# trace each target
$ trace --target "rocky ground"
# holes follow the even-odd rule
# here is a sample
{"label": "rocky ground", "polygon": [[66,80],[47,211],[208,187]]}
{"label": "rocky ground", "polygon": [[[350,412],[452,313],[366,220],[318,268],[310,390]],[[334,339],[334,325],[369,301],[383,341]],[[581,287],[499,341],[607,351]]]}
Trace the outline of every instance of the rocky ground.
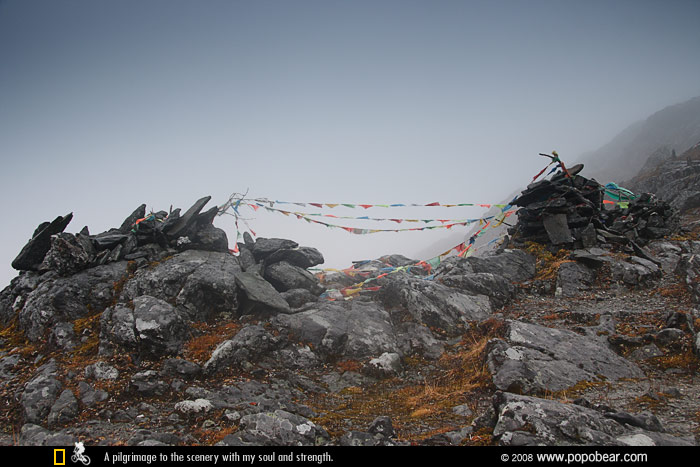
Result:
{"label": "rocky ground", "polygon": [[[211,225],[215,211],[200,212],[209,199],[203,198],[182,216],[164,213],[147,217],[140,207],[118,229],[98,235],[62,233],[67,216],[39,228],[21,255],[20,274],[0,295],[0,410],[4,422],[0,439],[6,445],[67,445],[79,440],[87,444],[128,445],[385,445],[397,444],[482,445],[570,444],[599,445],[696,445],[700,439],[700,385],[698,379],[700,314],[697,309],[700,239],[696,213],[689,212],[676,233],[645,243],[643,250],[607,245],[547,248],[533,242],[485,257],[450,258],[433,271],[402,267],[416,263],[396,255],[363,265],[350,274],[315,276],[306,270],[324,261],[320,252],[285,239],[246,239],[236,257],[228,251],[225,235]],[[390,270],[370,288],[345,300],[330,300],[327,290],[343,290],[363,278]]]}

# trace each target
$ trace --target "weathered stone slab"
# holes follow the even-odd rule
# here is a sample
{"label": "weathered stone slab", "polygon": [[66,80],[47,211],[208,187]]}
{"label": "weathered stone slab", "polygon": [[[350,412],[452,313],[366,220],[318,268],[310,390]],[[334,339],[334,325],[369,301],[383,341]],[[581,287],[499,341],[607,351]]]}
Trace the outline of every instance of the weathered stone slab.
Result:
{"label": "weathered stone slab", "polygon": [[246,296],[247,302],[240,304],[239,313],[244,314],[253,314],[259,311],[265,311],[270,309],[277,312],[288,313],[291,311],[288,303],[273,286],[259,275],[254,273],[246,272],[241,272],[236,275],[236,283]]}
{"label": "weathered stone slab", "polygon": [[273,320],[274,326],[289,333],[291,339],[311,344],[315,351],[328,358],[341,358],[359,359],[367,357],[377,357],[386,352],[393,353],[400,353],[399,343],[388,312],[380,307],[376,303],[355,301],[343,306],[334,302],[320,302],[313,308],[303,312],[290,315],[278,315]]}
{"label": "weathered stone slab", "polygon": [[129,233],[132,229],[136,221],[145,217],[146,215],[146,204],[142,204],[131,213],[122,223],[118,230],[125,234]]}
{"label": "weathered stone slab", "polygon": [[293,249],[283,249],[275,251],[269,256],[265,260],[268,265],[276,262],[285,261],[295,266],[302,268],[310,268],[323,263],[324,259],[323,255],[315,248],[307,247],[300,247]]}
{"label": "weathered stone slab", "polygon": [[387,277],[378,297],[384,305],[391,309],[397,308],[405,311],[414,322],[443,330],[449,334],[458,334],[462,328],[471,322],[485,320],[491,313],[491,305],[488,297],[484,295],[470,295],[462,293],[456,289],[432,281],[428,281],[403,274],[394,274]]}
{"label": "weathered stone slab", "polygon": [[695,444],[691,438],[681,438],[657,431],[661,427],[655,423],[649,423],[651,418],[618,412],[609,413],[574,404],[507,393],[498,392],[493,399],[497,420],[493,435],[500,445],[511,446],[545,445],[550,446],[564,445],[616,446],[652,446],[656,445],[681,446],[691,446]]}
{"label": "weathered stone slab", "polygon": [[206,196],[197,201],[181,216],[176,220],[172,226],[166,233],[172,238],[176,238],[187,231],[190,226],[197,220],[197,217],[206,204],[211,200],[211,196]]}
{"label": "weathered stone slab", "polygon": [[72,219],[73,213],[67,215],[58,217],[49,223],[43,223],[28,243],[23,248],[19,254],[12,262],[12,267],[17,270],[37,270],[43,261],[44,257],[51,247],[51,236],[63,232]]}
{"label": "weathered stone slab", "polygon": [[557,392],[567,389],[583,381],[598,381],[602,378],[612,381],[624,378],[636,378],[643,377],[641,370],[633,363],[616,354],[600,341],[566,330],[549,328],[533,324],[510,321],[507,337],[508,342],[498,339],[490,342],[487,359],[494,383],[499,389],[515,393],[534,394]]}
{"label": "weathered stone slab", "polygon": [[572,243],[574,239],[568,226],[566,214],[549,214],[543,216],[543,224],[552,244],[557,245]]}
{"label": "weathered stone slab", "polygon": [[288,239],[270,238],[258,238],[254,243],[250,243],[244,236],[246,246],[252,247],[252,252],[256,260],[259,261],[266,258],[275,252],[282,249],[293,249],[299,247],[298,243]]}

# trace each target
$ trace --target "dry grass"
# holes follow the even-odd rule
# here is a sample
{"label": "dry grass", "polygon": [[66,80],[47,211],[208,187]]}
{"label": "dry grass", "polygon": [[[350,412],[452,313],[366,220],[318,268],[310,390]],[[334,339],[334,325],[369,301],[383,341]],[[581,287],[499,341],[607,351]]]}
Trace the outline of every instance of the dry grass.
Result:
{"label": "dry grass", "polygon": [[671,299],[675,300],[678,304],[691,304],[692,300],[690,291],[686,285],[680,282],[678,282],[671,285],[664,287],[660,287],[654,290],[654,294],[655,293],[667,299]]}
{"label": "dry grass", "polygon": [[693,353],[692,349],[689,346],[681,351],[682,352],[656,357],[649,360],[661,369],[680,369],[689,374],[697,374],[700,369],[700,361],[697,356]]}
{"label": "dry grass", "polygon": [[619,320],[614,331],[618,334],[634,337],[641,337],[647,335],[650,331],[650,329],[661,329],[664,327],[665,323],[664,319],[656,312],[644,312],[631,316],[629,316]]}
{"label": "dry grass", "polygon": [[337,367],[339,371],[344,372],[348,371],[353,372],[358,372],[362,369],[362,364],[355,360],[343,360],[336,363],[336,367]]}
{"label": "dry grass", "polygon": [[91,315],[74,321],[74,331],[79,340],[81,336],[86,337],[86,341],[72,352],[73,357],[72,362],[79,363],[87,364],[92,362],[83,362],[82,359],[88,359],[92,357],[96,357],[99,349],[99,330],[101,313],[96,313]]}
{"label": "dry grass", "polygon": [[635,408],[635,411],[650,410],[656,414],[659,410],[663,410],[668,404],[670,399],[674,398],[674,396],[663,392],[657,391],[653,392],[651,391],[648,393],[637,397],[632,401],[631,406]]}
{"label": "dry grass", "polygon": [[[695,241],[700,240],[700,226],[696,226],[691,231],[680,234],[676,234],[671,236],[669,240],[674,241],[680,242],[689,241]],[[688,216],[692,220],[696,220],[697,216]]]}
{"label": "dry grass", "polygon": [[583,395],[588,390],[596,388],[598,389],[606,387],[610,389],[611,384],[602,377],[595,381],[581,381],[570,387],[561,391],[545,393],[542,398],[566,402],[575,399]]}
{"label": "dry grass", "polygon": [[489,446],[493,445],[493,430],[489,428],[482,428],[478,430],[470,436],[470,444],[477,446]]}
{"label": "dry grass", "polygon": [[[366,427],[379,415],[387,415],[391,417],[399,439],[414,441],[456,429],[464,424],[464,419],[451,412],[456,405],[469,404],[475,412],[476,404],[480,397],[491,394],[492,386],[491,376],[485,364],[485,350],[489,340],[504,335],[506,322],[493,319],[474,326],[465,333],[460,344],[453,349],[444,353],[435,365],[438,369],[425,377],[422,383],[402,385],[400,379],[382,381],[369,389],[347,388],[339,394],[321,395],[308,403],[320,412],[327,412],[313,421],[325,428],[332,436],[339,436],[348,430],[347,422],[352,422],[352,427]],[[428,431],[424,429],[426,425],[434,428]]]}
{"label": "dry grass", "polygon": [[550,314],[545,315],[540,319],[547,321],[554,321],[563,319],[567,318],[565,313],[552,313]]}
{"label": "dry grass", "polygon": [[19,320],[15,316],[8,326],[0,330],[0,338],[4,344],[2,349],[11,353],[19,353],[24,357],[26,357],[34,354],[39,350],[39,346],[35,343],[30,342],[27,338],[23,330],[20,329],[19,324]]}
{"label": "dry grass", "polygon": [[135,261],[129,261],[127,264],[126,274],[112,284],[112,297],[113,297],[112,301],[111,306],[117,305],[120,296],[126,284],[129,280],[133,278],[137,270],[137,265]]}
{"label": "dry grass", "polygon": [[224,412],[222,409],[213,413],[196,417],[192,422],[195,424],[192,431],[194,437],[200,441],[199,445],[208,446],[212,446],[221,441],[227,436],[237,431],[238,426],[234,425],[228,426],[217,426],[206,429],[201,426],[203,421],[207,419],[212,420],[224,420],[223,416]]}
{"label": "dry grass", "polygon": [[574,261],[569,259],[570,251],[563,249],[559,250],[556,254],[551,253],[544,245],[533,242],[527,242],[525,250],[536,258],[536,272],[535,279],[538,280],[548,281],[556,279],[560,266],[565,263]]}
{"label": "dry grass", "polygon": [[240,323],[227,321],[216,323],[195,323],[190,326],[196,330],[198,335],[194,336],[185,343],[183,350],[183,357],[199,364],[205,363],[219,344],[233,337],[239,331],[242,326]]}

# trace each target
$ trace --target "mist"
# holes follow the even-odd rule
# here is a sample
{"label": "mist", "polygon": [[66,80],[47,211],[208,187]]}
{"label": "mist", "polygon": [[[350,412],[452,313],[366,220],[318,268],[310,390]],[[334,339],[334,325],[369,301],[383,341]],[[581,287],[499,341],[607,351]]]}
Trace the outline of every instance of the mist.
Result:
{"label": "mist", "polygon": [[[556,150],[565,162],[605,144],[624,128],[664,107],[699,95],[700,3],[693,1],[529,1],[295,1],[176,1],[68,2],[11,0],[0,3],[0,201],[4,219],[0,249],[0,284],[5,285],[17,274],[9,265],[41,222],[74,212],[68,232],[78,232],[86,224],[94,234],[119,225],[140,203],[155,211],[188,207],[202,196],[212,195],[210,206],[223,204],[232,193],[248,191],[249,197],[294,202],[372,204],[501,204],[519,187],[524,187],[547,162],[538,153]],[[243,217],[257,236],[289,238],[322,251],[328,268],[349,267],[351,262],[396,253],[418,258],[456,235],[454,229],[356,235],[275,213],[241,207]],[[485,207],[442,208],[323,209],[325,214],[387,218],[470,219],[484,216]],[[396,224],[344,219],[332,222],[356,228],[396,228]],[[238,237],[233,217],[220,216],[214,224],[226,230],[231,247]],[[294,209],[319,214],[318,208]]]}

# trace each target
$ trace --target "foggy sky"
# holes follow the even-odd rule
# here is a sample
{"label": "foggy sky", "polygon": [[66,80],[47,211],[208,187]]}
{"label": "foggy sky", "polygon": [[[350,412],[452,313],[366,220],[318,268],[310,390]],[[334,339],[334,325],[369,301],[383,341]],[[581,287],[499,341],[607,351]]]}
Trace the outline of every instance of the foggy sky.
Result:
{"label": "foggy sky", "polygon": [[[3,220],[0,250],[0,289],[16,275],[9,265],[40,222],[74,211],[69,233],[88,225],[93,234],[115,227],[142,202],[155,211],[189,207],[198,197],[212,195],[210,206],[223,204],[231,193],[249,190],[251,196],[290,201],[372,203],[500,203],[515,189],[526,184],[546,164],[537,154],[556,149],[565,161],[601,146],[627,126],[665,107],[700,95],[699,1],[380,1],[122,1],[118,2],[5,0],[0,2],[0,203]],[[348,267],[351,261],[399,252],[409,256],[445,236],[445,231],[357,236],[273,214],[250,212],[250,224],[259,236],[291,238],[323,252],[327,267]],[[482,214],[482,209],[440,211],[362,212],[377,217],[472,218]],[[232,245],[236,237],[231,218],[221,217],[214,224],[226,230]],[[350,220],[345,225],[367,228]]]}

